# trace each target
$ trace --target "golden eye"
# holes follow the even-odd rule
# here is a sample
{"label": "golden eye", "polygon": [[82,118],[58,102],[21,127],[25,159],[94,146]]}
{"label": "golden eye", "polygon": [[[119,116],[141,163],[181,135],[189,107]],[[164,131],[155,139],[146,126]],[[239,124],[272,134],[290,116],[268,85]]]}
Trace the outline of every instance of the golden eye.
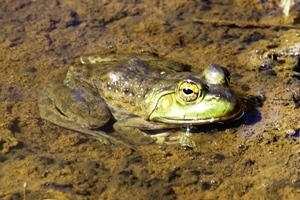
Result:
{"label": "golden eye", "polygon": [[191,102],[195,101],[198,97],[200,92],[200,88],[193,82],[187,81],[181,82],[178,88],[178,92],[180,99],[184,101],[185,102]]}

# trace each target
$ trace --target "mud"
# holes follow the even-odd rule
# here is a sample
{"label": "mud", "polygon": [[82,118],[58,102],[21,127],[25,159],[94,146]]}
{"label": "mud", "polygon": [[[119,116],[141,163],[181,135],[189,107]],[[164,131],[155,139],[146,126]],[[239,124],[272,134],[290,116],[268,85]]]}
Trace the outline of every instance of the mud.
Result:
{"label": "mud", "polygon": [[[67,0],[63,1],[5,0],[0,5],[0,110],[2,114],[0,121],[0,199],[211,199],[296,199],[300,191],[300,179],[299,108],[300,104],[299,77],[299,51],[293,50],[292,55],[287,55],[287,49],[300,42],[299,34],[297,30],[299,4],[296,0],[289,17],[285,20],[277,1],[228,0],[200,1],[104,1],[89,0],[75,1]],[[153,52],[160,56],[192,65],[196,73],[212,63],[227,67],[231,73],[231,85],[240,95],[257,104],[255,109],[249,109],[244,117],[235,123],[202,127],[193,135],[198,145],[192,150],[186,150],[178,145],[159,145],[137,146],[138,151],[134,152],[126,147],[102,144],[98,141],[78,133],[54,125],[40,118],[37,107],[37,94],[41,86],[51,81],[62,81],[69,66],[84,54],[109,52]],[[251,28],[232,25],[192,22],[195,18],[215,20],[221,19],[236,22],[250,22],[258,25]],[[280,24],[296,26],[293,31],[289,28],[282,28]],[[258,24],[270,24],[266,29]]]}

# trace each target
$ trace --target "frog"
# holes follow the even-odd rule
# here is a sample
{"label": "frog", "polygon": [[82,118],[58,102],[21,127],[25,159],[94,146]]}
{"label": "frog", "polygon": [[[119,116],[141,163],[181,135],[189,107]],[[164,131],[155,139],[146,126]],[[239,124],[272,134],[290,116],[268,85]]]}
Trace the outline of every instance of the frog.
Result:
{"label": "frog", "polygon": [[[123,144],[132,148],[138,144],[149,144],[161,142],[166,142],[171,139],[166,139],[171,134],[169,130],[187,126],[186,134],[177,140],[183,146],[194,146],[194,141],[189,139],[191,126],[236,120],[242,117],[244,113],[243,104],[240,97],[230,88],[230,72],[225,68],[216,64],[209,65],[203,72],[193,71],[190,65],[168,59],[149,53],[112,53],[110,54],[93,54],[81,56],[80,62],[70,66],[63,83],[47,83],[40,91],[38,97],[38,104],[40,117],[62,127],[93,136],[106,144]],[[110,134],[100,129],[113,120],[114,133]]]}

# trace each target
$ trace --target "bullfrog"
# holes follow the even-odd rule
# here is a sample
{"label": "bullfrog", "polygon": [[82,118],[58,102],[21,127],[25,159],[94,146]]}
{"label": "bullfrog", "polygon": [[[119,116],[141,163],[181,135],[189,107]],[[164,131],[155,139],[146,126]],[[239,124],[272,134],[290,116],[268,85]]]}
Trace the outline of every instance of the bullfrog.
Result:
{"label": "bullfrog", "polygon": [[[80,56],[80,63],[70,67],[63,83],[50,83],[45,85],[39,93],[38,101],[39,111],[42,118],[60,126],[100,138],[103,143],[144,144],[154,143],[158,141],[164,141],[168,134],[167,130],[187,126],[187,134],[192,125],[199,125],[238,119],[243,115],[243,107],[240,99],[229,86],[230,76],[228,70],[216,64],[209,65],[202,73],[192,71],[189,65],[162,58],[151,54],[101,54]],[[112,119],[114,123],[113,128],[122,139],[118,139],[98,129],[104,126]],[[182,145],[190,145],[191,141],[186,138],[179,140]]]}

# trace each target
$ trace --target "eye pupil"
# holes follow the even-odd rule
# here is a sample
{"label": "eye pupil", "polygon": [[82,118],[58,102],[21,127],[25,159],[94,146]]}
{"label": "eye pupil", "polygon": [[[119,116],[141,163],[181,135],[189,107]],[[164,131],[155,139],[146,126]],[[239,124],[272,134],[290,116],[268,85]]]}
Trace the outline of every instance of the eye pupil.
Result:
{"label": "eye pupil", "polygon": [[184,88],[183,91],[185,94],[189,95],[193,93],[193,90],[192,90],[188,88]]}
{"label": "eye pupil", "polygon": [[200,97],[202,97],[203,86],[200,81],[199,84],[188,79],[189,80],[185,80],[179,83],[178,87],[176,89],[176,98],[182,103],[192,103],[196,101]]}

